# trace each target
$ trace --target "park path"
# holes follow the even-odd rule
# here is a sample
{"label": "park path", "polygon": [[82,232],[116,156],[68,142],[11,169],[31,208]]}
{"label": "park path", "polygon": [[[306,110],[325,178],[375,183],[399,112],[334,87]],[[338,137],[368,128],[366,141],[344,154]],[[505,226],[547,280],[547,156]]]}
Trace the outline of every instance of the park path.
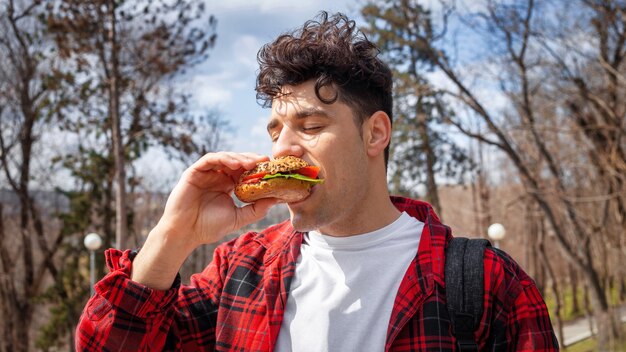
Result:
{"label": "park path", "polygon": [[[563,326],[564,341],[560,343],[561,347],[566,347],[583,340],[589,338],[592,334],[590,327],[590,322],[587,317],[583,317],[567,323]],[[622,322],[626,322],[626,304],[620,308],[620,316]],[[596,325],[592,320],[593,327],[595,333]]]}

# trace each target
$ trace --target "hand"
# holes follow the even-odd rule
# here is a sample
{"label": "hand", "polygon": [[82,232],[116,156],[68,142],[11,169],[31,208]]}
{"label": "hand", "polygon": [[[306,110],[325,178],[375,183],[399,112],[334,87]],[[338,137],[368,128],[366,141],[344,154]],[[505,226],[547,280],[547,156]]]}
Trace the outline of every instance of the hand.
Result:
{"label": "hand", "polygon": [[169,197],[162,217],[157,225],[150,233],[144,245],[133,262],[131,279],[152,288],[162,290],[170,288],[180,267],[195,248],[202,244],[217,242],[227,234],[264,217],[269,209],[277,201],[272,199],[263,199],[243,207],[237,207],[231,196],[237,181],[242,173],[255,167],[256,163],[268,160],[268,157],[247,153],[218,152],[205,155],[185,171]]}
{"label": "hand", "polygon": [[269,209],[277,201],[270,199],[264,199],[240,208],[236,206],[231,196],[237,182],[242,173],[255,167],[258,162],[270,160],[266,157],[250,153],[217,152],[205,155],[185,171],[170,195],[165,208],[164,213],[156,229],[166,232],[171,239],[179,239],[195,247],[203,244],[217,242],[227,234],[263,218]]}

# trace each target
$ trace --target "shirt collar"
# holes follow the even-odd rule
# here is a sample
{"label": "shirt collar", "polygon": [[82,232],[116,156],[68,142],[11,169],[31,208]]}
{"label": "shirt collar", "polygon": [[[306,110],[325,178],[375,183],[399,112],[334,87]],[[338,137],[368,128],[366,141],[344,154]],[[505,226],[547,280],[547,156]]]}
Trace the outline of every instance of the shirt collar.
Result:
{"label": "shirt collar", "polygon": [[[442,282],[443,278],[445,259],[445,247],[451,236],[450,228],[442,224],[439,218],[431,205],[425,202],[403,197],[393,196],[389,198],[399,211],[404,212],[425,224],[417,254],[418,278],[420,286],[425,289],[432,285],[431,279]],[[275,259],[281,252],[285,254],[290,253],[296,257],[304,234],[292,228],[291,221],[287,220],[268,228],[259,233],[256,239],[266,250],[265,263],[267,264]]]}

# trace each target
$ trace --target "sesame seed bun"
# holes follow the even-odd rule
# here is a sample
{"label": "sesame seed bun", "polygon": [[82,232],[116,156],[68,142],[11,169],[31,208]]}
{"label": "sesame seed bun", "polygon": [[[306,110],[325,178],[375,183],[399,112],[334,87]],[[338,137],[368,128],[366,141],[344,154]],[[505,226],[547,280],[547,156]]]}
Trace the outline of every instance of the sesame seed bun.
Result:
{"label": "sesame seed bun", "polygon": [[296,170],[310,165],[304,160],[294,156],[286,156],[278,158],[271,160],[258,163],[255,168],[251,170],[246,172],[242,175],[240,179],[244,179],[246,176],[262,172],[266,172],[272,174],[280,172],[286,172]]}

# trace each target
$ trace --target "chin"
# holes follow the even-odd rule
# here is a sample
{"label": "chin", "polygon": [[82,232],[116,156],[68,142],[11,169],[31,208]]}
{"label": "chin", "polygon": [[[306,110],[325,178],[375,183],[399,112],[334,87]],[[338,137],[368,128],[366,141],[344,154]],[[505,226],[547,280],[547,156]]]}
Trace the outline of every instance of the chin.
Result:
{"label": "chin", "polygon": [[291,214],[290,219],[292,226],[295,230],[301,232],[305,232],[313,230],[308,222],[301,215],[297,214],[296,214],[292,211],[290,211]]}
{"label": "chin", "polygon": [[301,232],[306,232],[323,228],[336,221],[341,211],[335,206],[330,205],[337,203],[325,197],[324,189],[317,186],[312,189],[311,195],[302,201],[293,203],[288,203],[287,206],[289,210],[291,223],[295,230]]}
{"label": "chin", "polygon": [[295,212],[290,208],[290,218],[292,226],[296,231],[302,232],[306,232],[319,229],[316,219],[311,216],[307,216],[301,212]]}

